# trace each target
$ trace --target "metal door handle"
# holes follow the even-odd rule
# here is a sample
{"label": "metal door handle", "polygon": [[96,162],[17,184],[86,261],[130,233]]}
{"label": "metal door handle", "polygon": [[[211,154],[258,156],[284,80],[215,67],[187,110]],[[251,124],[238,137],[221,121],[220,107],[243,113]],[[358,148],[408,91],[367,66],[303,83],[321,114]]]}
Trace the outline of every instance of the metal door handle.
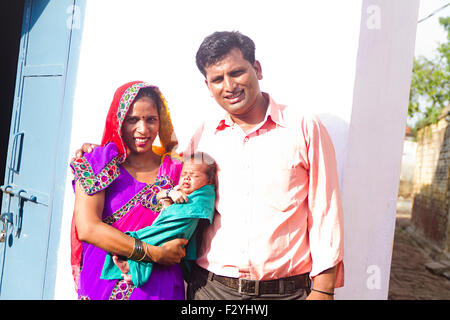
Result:
{"label": "metal door handle", "polygon": [[23,207],[24,201],[27,201],[36,202],[36,197],[34,196],[29,196],[23,195],[21,194],[26,193],[26,191],[22,189],[17,192],[18,200],[17,224],[16,235],[15,233],[16,238],[19,238],[21,233],[23,217]]}
{"label": "metal door handle", "polygon": [[[19,132],[14,135],[12,143],[13,147],[13,149],[9,167],[10,170],[18,174],[20,169],[21,156],[22,152],[23,142],[24,132]],[[20,139],[20,144],[18,147],[17,143],[18,137],[22,137]]]}
{"label": "metal door handle", "polygon": [[27,192],[25,191],[27,190],[21,189],[17,192],[14,191],[12,186],[10,185],[4,185],[0,187],[0,189],[2,192],[11,196],[17,196],[20,200],[24,199],[23,200],[32,202],[36,203],[37,201],[37,197],[33,195],[29,196],[25,195],[22,194]]}
{"label": "metal door handle", "polygon": [[11,195],[13,188],[11,185],[4,185],[0,187],[0,190],[4,193],[10,195]]}

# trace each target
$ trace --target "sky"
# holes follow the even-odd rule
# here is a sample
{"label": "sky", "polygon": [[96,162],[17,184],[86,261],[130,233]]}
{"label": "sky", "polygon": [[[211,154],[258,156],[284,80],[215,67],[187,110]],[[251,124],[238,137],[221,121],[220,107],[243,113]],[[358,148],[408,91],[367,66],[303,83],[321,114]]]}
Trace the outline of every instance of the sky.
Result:
{"label": "sky", "polygon": [[[443,27],[439,23],[439,17],[450,16],[450,5],[448,6],[431,17],[417,24],[415,54],[416,57],[422,55],[430,59],[434,55],[433,52],[437,47],[437,43],[446,41],[446,34]],[[450,0],[421,0],[420,3],[418,20],[423,19],[436,10],[446,5]]]}
{"label": "sky", "polygon": [[[449,5],[432,16],[417,24],[415,48],[415,57],[423,56],[430,59],[436,54],[435,52],[438,44],[446,41],[446,34],[443,27],[439,24],[439,18],[442,17],[450,16],[450,5]],[[435,11],[445,6],[450,0],[421,0],[419,10],[418,21],[425,18]],[[414,126],[416,122],[421,116],[417,115],[412,118],[408,118],[407,122],[409,126]]]}

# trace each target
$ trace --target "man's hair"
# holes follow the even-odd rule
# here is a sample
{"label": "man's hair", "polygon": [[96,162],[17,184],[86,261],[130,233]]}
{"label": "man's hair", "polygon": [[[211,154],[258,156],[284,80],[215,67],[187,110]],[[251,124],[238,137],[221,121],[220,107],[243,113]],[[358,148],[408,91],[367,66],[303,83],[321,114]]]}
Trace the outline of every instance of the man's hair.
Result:
{"label": "man's hair", "polygon": [[206,173],[212,185],[216,183],[217,168],[217,165],[214,159],[208,154],[204,152],[200,152],[198,151],[187,155],[183,155],[183,157],[184,163],[205,164],[206,164],[208,168]]}
{"label": "man's hair", "polygon": [[204,39],[197,52],[196,57],[196,64],[202,74],[206,77],[206,73],[205,68],[222,60],[226,54],[228,54],[232,49],[237,48],[242,52],[243,58],[250,62],[252,65],[255,61],[255,45],[253,40],[237,31],[222,31],[220,32],[215,32]]}

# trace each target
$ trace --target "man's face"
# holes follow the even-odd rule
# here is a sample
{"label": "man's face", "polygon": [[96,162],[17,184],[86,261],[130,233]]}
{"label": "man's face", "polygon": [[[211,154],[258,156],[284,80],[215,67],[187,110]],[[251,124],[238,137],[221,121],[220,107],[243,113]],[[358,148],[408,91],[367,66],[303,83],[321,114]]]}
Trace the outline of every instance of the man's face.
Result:
{"label": "man's face", "polygon": [[211,94],[220,106],[222,106],[231,116],[243,116],[251,111],[256,105],[257,98],[261,94],[258,81],[262,79],[262,73],[261,66],[257,60],[253,65],[242,57],[242,53],[239,49],[234,48],[218,62],[205,68],[206,74],[206,82]]}

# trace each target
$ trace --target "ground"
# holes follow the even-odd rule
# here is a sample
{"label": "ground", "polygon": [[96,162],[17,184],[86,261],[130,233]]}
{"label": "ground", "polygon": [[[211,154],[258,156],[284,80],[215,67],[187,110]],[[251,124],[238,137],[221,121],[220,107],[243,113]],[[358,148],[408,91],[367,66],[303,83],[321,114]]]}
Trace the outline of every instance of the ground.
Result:
{"label": "ground", "polygon": [[450,285],[449,272],[446,277],[442,272],[438,272],[433,266],[445,264],[450,271],[450,265],[448,265],[448,258],[427,242],[415,231],[411,223],[410,202],[400,200],[397,209],[396,227],[395,231],[388,299],[391,300],[450,300]]}

